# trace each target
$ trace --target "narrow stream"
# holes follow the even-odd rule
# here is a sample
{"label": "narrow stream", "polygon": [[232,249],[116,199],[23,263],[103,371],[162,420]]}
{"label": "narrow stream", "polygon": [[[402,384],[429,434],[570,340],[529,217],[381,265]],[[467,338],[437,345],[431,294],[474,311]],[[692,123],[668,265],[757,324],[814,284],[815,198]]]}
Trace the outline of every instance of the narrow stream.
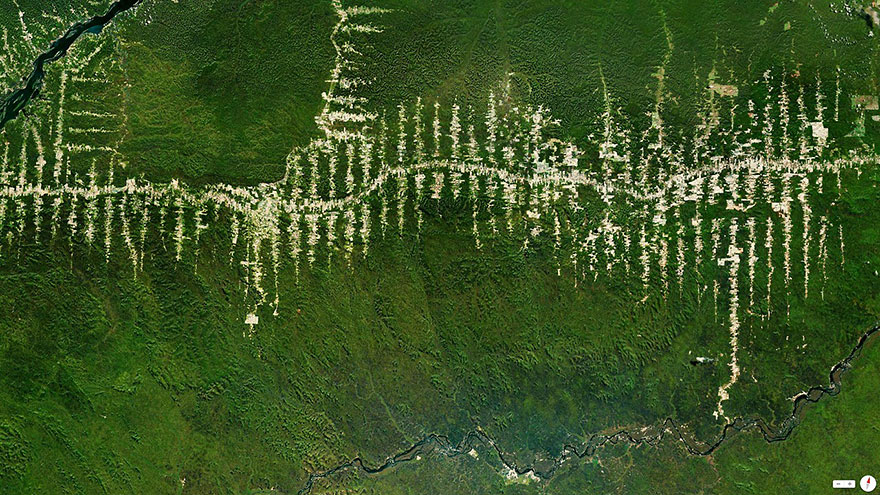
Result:
{"label": "narrow stream", "polygon": [[[449,458],[464,455],[476,446],[491,447],[506,466],[521,475],[531,472],[543,479],[551,478],[563,463],[571,459],[591,456],[604,446],[622,443],[658,445],[668,433],[682,441],[689,454],[703,456],[713,453],[729,438],[731,432],[758,429],[766,442],[771,443],[786,440],[800,421],[806,407],[821,400],[824,396],[836,396],[840,391],[840,378],[851,366],[851,362],[858,357],[866,343],[880,333],[880,326],[875,326],[864,333],[847,357],[831,368],[828,386],[815,386],[795,398],[791,414],[775,429],[759,418],[751,419],[737,418],[724,425],[719,436],[714,442],[704,443],[684,434],[679,424],[672,418],[667,418],[659,424],[636,434],[625,429],[609,435],[593,434],[580,448],[566,444],[550,468],[542,470],[513,465],[491,436],[478,426],[466,434],[456,445],[447,436],[435,433],[429,434],[402,451],[390,457],[382,464],[374,467],[368,466],[359,456],[329,470],[311,474],[298,494],[304,495],[310,493],[314,483],[348,469],[355,468],[369,474],[378,474],[399,464],[411,461],[424,454],[436,453]],[[63,57],[76,40],[84,33],[100,31],[118,15],[139,5],[143,0],[116,0],[105,13],[74,24],[60,37],[51,43],[48,50],[39,55],[33,64],[33,68],[23,87],[6,94],[0,101],[0,128],[18,116],[31,100],[39,95],[46,73],[46,66]]]}
{"label": "narrow stream", "polygon": [[454,444],[447,436],[433,433],[426,436],[406,449],[388,458],[383,464],[373,467],[367,465],[358,457],[326,471],[311,474],[298,495],[309,494],[315,482],[332,476],[341,471],[356,468],[368,474],[378,474],[399,464],[411,461],[422,455],[434,453],[451,458],[466,454],[472,448],[478,446],[489,447],[495,451],[505,466],[521,476],[530,472],[543,479],[551,478],[564,462],[576,458],[590,457],[603,447],[620,443],[658,445],[668,433],[680,440],[691,455],[704,456],[712,454],[730,437],[730,433],[753,429],[758,429],[767,444],[786,440],[800,421],[807,405],[818,402],[825,396],[839,395],[842,375],[851,368],[853,360],[857,358],[866,344],[880,334],[880,324],[866,331],[846,358],[835,365],[830,372],[829,385],[812,387],[795,398],[791,414],[775,429],[759,418],[753,419],[737,418],[724,425],[718,438],[710,443],[704,443],[684,434],[679,424],[672,418],[667,418],[658,425],[635,434],[625,429],[609,435],[593,434],[582,446],[580,450],[575,445],[565,445],[549,469],[541,470],[531,467],[523,467],[514,465],[498,446],[494,439],[478,426],[466,434],[458,444]]}

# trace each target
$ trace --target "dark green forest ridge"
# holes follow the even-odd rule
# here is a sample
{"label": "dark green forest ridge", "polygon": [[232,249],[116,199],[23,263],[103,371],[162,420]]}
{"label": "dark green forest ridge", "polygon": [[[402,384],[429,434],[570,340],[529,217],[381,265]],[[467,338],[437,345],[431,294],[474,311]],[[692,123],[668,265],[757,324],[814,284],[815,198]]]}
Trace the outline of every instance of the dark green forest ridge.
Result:
{"label": "dark green forest ridge", "polygon": [[[826,396],[790,420],[795,396],[815,386],[829,387],[829,373],[880,319],[878,177],[880,134],[878,32],[868,2],[594,1],[381,0],[362,7],[347,0],[147,0],[96,33],[84,34],[65,57],[48,66],[43,92],[2,129],[0,214],[0,493],[505,493],[825,493],[831,479],[875,474],[877,345],[870,339],[841,380],[838,396]],[[111,2],[18,0],[0,6],[0,89],[19,89],[34,59],[71,24],[106,11]],[[758,421],[789,439],[768,444],[755,426],[730,435],[712,455],[699,456],[720,438],[725,424]],[[581,452],[595,436],[623,432],[616,443],[553,467],[570,446]],[[407,460],[373,475],[354,467],[310,479],[358,458],[370,470],[398,453]],[[434,434],[444,441],[405,455]],[[667,424],[677,425],[657,442],[652,439]]]}

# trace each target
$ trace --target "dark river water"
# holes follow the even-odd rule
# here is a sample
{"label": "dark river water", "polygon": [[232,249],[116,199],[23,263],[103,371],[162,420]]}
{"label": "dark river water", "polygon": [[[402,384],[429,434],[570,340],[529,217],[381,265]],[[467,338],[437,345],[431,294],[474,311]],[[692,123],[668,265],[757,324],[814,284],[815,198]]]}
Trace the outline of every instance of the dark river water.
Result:
{"label": "dark river water", "polygon": [[18,116],[31,100],[39,95],[46,72],[46,66],[63,57],[76,40],[84,33],[98,33],[119,14],[137,6],[143,0],[119,0],[114,2],[105,14],[96,16],[86,20],[78,22],[69,27],[63,35],[52,42],[47,50],[38,56],[34,62],[32,71],[26,79],[23,87],[4,94],[0,103],[0,128],[4,127],[6,123]]}

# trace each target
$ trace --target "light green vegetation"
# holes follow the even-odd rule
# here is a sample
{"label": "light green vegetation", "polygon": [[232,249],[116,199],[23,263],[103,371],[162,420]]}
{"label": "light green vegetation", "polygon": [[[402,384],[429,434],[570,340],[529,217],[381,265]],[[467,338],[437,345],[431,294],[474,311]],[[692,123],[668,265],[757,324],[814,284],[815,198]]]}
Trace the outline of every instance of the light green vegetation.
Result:
{"label": "light green vegetation", "polygon": [[878,383],[877,364],[880,354],[875,343],[865,349],[852,371],[844,375],[842,395],[823,399],[820,403],[809,407],[807,414],[790,439],[770,445],[753,432],[736,435],[715,456],[695,458],[687,455],[676,441],[668,439],[656,447],[611,447],[590,458],[570,462],[549,482],[510,482],[498,474],[502,464],[493,451],[479,450],[477,459],[467,454],[453,458],[430,456],[392,468],[381,477],[352,473],[332,483],[318,483],[313,493],[334,493],[346,489],[354,493],[417,494],[440,487],[444,493],[566,494],[571,493],[732,493],[828,493],[833,479],[857,479],[876,470],[872,456],[877,433],[874,417]]}
{"label": "light green vegetation", "polygon": [[[404,108],[407,153],[421,140],[431,152],[435,101],[440,103],[441,158],[450,159],[453,103],[481,146],[489,140],[487,98],[492,92],[503,111],[540,105],[561,122],[541,138],[577,146],[576,168],[585,174],[614,173],[618,191],[654,187],[672,174],[706,170],[714,160],[766,157],[782,172],[788,158],[819,167],[785,183],[781,172],[746,201],[726,201],[748,189],[745,172],[717,201],[690,202],[649,233],[667,244],[668,271],[660,272],[660,245],[652,247],[646,280],[641,276],[641,248],[609,250],[602,242],[573,268],[570,255],[609,218],[639,243],[637,227],[656,202],[606,198],[585,185],[539,212],[540,234],[527,233],[527,206],[509,202],[473,169],[460,187],[447,175],[435,194],[405,173],[403,233],[394,201],[378,193],[354,202],[374,227],[348,238],[326,216],[314,220],[316,242],[291,239],[290,222],[312,228],[305,216],[281,215],[277,274],[267,267],[256,284],[254,266],[273,257],[271,242],[253,245],[226,210],[174,204],[172,195],[144,206],[141,196],[119,192],[88,203],[71,192],[57,208],[37,193],[19,197],[4,188],[0,259],[0,493],[296,493],[309,476],[359,456],[372,467],[434,432],[456,440],[478,427],[495,439],[509,462],[541,469],[568,444],[580,445],[594,433],[655,426],[672,417],[699,441],[713,442],[726,418],[761,418],[775,427],[790,413],[793,394],[828,381],[828,371],[880,317],[878,177],[875,155],[880,137],[879,112],[851,104],[853,95],[878,95],[879,56],[863,20],[819,3],[781,3],[771,8],[738,2],[381,1],[388,12],[363,17],[377,31],[334,38],[355,43],[359,65],[347,68],[367,83],[353,91],[377,123],[356,127],[363,142],[375,144],[372,175],[359,166],[330,170],[330,153],[348,167],[348,151],[333,139],[314,165],[307,160],[308,145],[338,129],[316,125],[337,59],[331,35],[340,18],[330,1],[149,0],[99,35],[84,36],[65,59],[50,67],[43,97],[3,130],[3,184],[81,188],[181,181],[188,192],[212,191],[207,184],[249,185],[283,178],[291,149],[301,151],[287,186],[310,200],[329,202],[349,196],[346,171],[361,188],[398,155],[400,105]],[[856,361],[840,395],[809,409],[790,440],[770,446],[753,432],[734,436],[710,458],[689,456],[669,438],[657,447],[606,446],[592,458],[566,464],[549,482],[506,483],[500,459],[489,449],[451,458],[431,454],[373,476],[338,475],[314,485],[315,494],[347,489],[369,493],[744,493],[776,493],[794,477],[804,484],[794,492],[815,493],[836,478],[870,468],[870,446],[880,439],[871,422],[878,358],[875,344]],[[4,90],[16,84],[27,65],[17,7],[1,7],[0,27],[7,27],[18,65],[1,78]],[[719,415],[720,387],[731,382],[732,330],[737,329],[739,374]],[[45,4],[18,0],[29,26],[61,26],[40,17]],[[749,218],[757,221],[754,276],[749,276]],[[744,249],[738,271],[718,262],[733,246]],[[138,250],[139,223],[125,223],[143,210],[151,214]],[[255,287],[278,288],[278,308],[262,299]],[[74,12],[100,13],[107,3],[78,2]],[[829,132],[822,146],[807,124],[816,120]],[[505,160],[501,149],[478,156],[480,161]],[[521,201],[552,192],[523,188]],[[554,218],[568,229],[559,241],[553,234]],[[829,163],[852,157],[839,176]],[[509,144],[517,133],[502,127],[500,141]],[[33,45],[41,47],[52,38],[47,27]],[[251,311],[260,319],[254,328],[242,323]],[[697,356],[712,357],[712,365],[690,365]],[[608,158],[606,144],[630,161]],[[398,163],[415,166],[414,153]],[[382,188],[401,187],[393,176]]]}

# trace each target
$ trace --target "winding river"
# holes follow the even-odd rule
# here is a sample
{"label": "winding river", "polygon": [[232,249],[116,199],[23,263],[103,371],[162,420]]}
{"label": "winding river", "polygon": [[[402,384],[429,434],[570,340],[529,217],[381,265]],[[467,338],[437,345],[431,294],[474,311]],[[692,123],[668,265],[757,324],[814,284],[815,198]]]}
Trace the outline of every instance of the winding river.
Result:
{"label": "winding river", "polygon": [[[776,429],[759,418],[748,419],[738,418],[724,425],[718,437],[710,443],[701,442],[683,432],[681,426],[672,418],[667,418],[657,425],[634,432],[627,430],[621,430],[611,434],[594,434],[579,446],[565,445],[560,454],[547,469],[516,466],[487,432],[478,426],[464,435],[460,442],[454,443],[446,435],[431,433],[405,449],[389,457],[381,465],[371,466],[357,457],[328,470],[311,474],[298,494],[303,495],[310,493],[315,483],[349,469],[357,469],[368,474],[378,474],[399,464],[415,460],[422,455],[433,453],[448,457],[464,456],[475,446],[488,447],[495,451],[504,465],[519,475],[532,473],[543,479],[551,478],[566,461],[592,456],[602,447],[621,443],[658,445],[667,434],[677,438],[691,455],[705,456],[713,454],[734,432],[757,429],[768,444],[786,440],[800,421],[807,405],[820,401],[824,397],[837,395],[840,391],[840,380],[867,343],[880,333],[880,324],[866,331],[846,358],[832,368],[828,385],[815,386],[795,397],[791,413]],[[139,5],[143,0],[117,0],[105,13],[71,25],[63,35],[51,43],[48,50],[37,57],[23,87],[6,94],[0,101],[0,129],[20,114],[30,101],[39,95],[46,73],[46,66],[63,57],[69,49],[83,33],[100,31],[118,15]]]}
{"label": "winding river", "polygon": [[544,480],[552,477],[566,461],[592,456],[604,446],[623,443],[657,445],[669,434],[680,441],[690,455],[707,456],[716,451],[735,432],[757,429],[768,444],[787,440],[800,421],[807,405],[819,402],[823,397],[839,395],[842,375],[851,368],[853,360],[857,358],[866,344],[880,334],[880,323],[866,331],[848,355],[831,369],[828,385],[815,386],[795,397],[792,413],[775,429],[760,418],[749,419],[737,418],[724,425],[718,437],[710,443],[701,442],[683,432],[680,424],[668,417],[657,425],[636,432],[621,430],[611,434],[593,434],[581,446],[565,445],[548,469],[516,466],[502,450],[493,438],[479,426],[467,433],[459,443],[455,444],[445,435],[431,433],[405,449],[388,458],[379,466],[368,466],[359,456],[326,471],[311,474],[298,494],[303,495],[309,494],[317,481],[329,478],[340,472],[354,468],[368,474],[378,474],[399,464],[416,460],[423,455],[432,453],[451,458],[466,454],[476,446],[488,447],[495,451],[504,466],[519,475],[533,474]]}

